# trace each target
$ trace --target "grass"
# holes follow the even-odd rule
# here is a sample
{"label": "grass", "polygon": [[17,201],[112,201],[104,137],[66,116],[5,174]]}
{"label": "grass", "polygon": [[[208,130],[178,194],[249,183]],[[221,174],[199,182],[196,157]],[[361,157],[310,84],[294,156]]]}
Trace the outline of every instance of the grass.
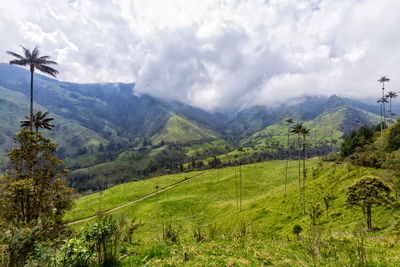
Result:
{"label": "grass", "polygon": [[166,123],[165,129],[161,132],[152,137],[152,144],[158,144],[162,141],[169,143],[184,143],[197,140],[212,139],[217,139],[216,134],[209,130],[201,128],[192,122],[186,120],[176,115],[172,115]]}
{"label": "grass", "polygon": [[[364,219],[361,212],[344,208],[347,187],[358,177],[369,174],[381,176],[382,170],[327,163],[322,164],[316,159],[311,159],[307,161],[308,176],[306,187],[307,210],[313,201],[320,202],[323,207],[322,197],[327,193],[333,194],[334,198],[328,216],[323,208],[323,216],[317,220],[317,226],[311,225],[309,216],[304,214],[298,202],[297,181],[297,161],[290,161],[288,191],[284,193],[285,161],[272,161],[242,166],[243,198],[243,210],[236,209],[235,170],[238,179],[239,168],[216,169],[202,176],[178,185],[174,188],[112,213],[117,217],[123,214],[127,219],[135,218],[144,224],[134,232],[134,244],[124,244],[124,251],[128,256],[123,261],[126,266],[149,264],[155,266],[171,265],[186,266],[196,265],[229,266],[255,265],[297,266],[324,265],[329,266],[342,265],[359,265],[365,254],[365,262],[372,266],[395,266],[400,264],[399,249],[393,235],[393,216],[399,213],[397,209],[381,207],[373,210],[373,220],[374,232],[362,232]],[[154,190],[154,186],[159,179],[161,187],[179,180],[187,176],[192,176],[198,172],[158,177],[144,181],[129,183],[102,192],[102,208],[107,209],[120,205]],[[65,216],[67,220],[77,219],[94,214],[99,206],[99,193],[78,199],[74,210]],[[179,242],[168,242],[161,237],[162,228],[169,223],[179,237]],[[291,232],[295,224],[301,225],[304,230],[301,241],[297,241]],[[201,228],[200,240],[194,238],[194,233]],[[74,226],[78,229],[83,223]]]}
{"label": "grass", "polygon": [[[341,108],[333,112],[327,112],[315,118],[315,119],[303,122],[304,126],[311,130],[309,135],[307,138],[307,142],[312,145],[327,141],[337,140],[337,144],[333,146],[338,148],[342,139],[343,134],[342,128],[342,124],[345,121],[347,109],[345,108]],[[287,132],[290,125],[283,121],[279,123],[269,126],[246,139],[241,141],[242,144],[246,145],[246,143],[253,143],[256,148],[261,148],[265,147],[265,141],[274,142],[279,142],[280,145],[287,146]],[[375,124],[379,124],[380,120],[379,116],[362,110],[357,110],[360,112],[367,118],[370,123]],[[291,142],[292,144],[295,140],[292,135]]]}
{"label": "grass", "polygon": [[[101,142],[105,147],[108,143],[108,141],[96,133],[96,132],[82,126],[75,121],[64,119],[50,112],[50,117],[54,118],[54,121],[52,122],[55,126],[52,131],[42,130],[44,136],[52,139],[56,143],[58,147],[64,147],[66,152],[70,155],[75,155],[79,149],[84,147],[90,152],[95,152],[100,144]],[[2,161],[4,161],[4,165],[7,160],[4,156],[13,146],[12,137],[20,128],[20,121],[25,119],[25,118],[29,113],[29,101],[27,97],[22,94],[5,88],[0,86],[0,165]],[[42,106],[35,103],[35,112],[38,110],[47,111],[47,109]],[[74,165],[78,160],[71,159],[67,163],[71,160]],[[89,163],[92,161],[84,161],[84,162]]]}

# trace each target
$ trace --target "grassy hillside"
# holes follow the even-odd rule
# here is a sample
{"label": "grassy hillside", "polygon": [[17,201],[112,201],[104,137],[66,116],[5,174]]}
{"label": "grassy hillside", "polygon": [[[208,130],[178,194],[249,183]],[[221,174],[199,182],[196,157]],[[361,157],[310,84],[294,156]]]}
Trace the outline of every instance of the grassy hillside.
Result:
{"label": "grassy hillside", "polygon": [[[78,151],[87,150],[87,157],[92,153],[97,151],[100,144],[107,146],[109,142],[104,138],[100,136],[95,132],[86,128],[74,121],[65,119],[50,112],[50,117],[54,117],[54,121],[52,122],[55,126],[52,131],[46,130],[42,131],[45,136],[50,138],[58,145],[62,158],[69,157],[73,160],[73,158],[78,156]],[[27,97],[20,93],[0,87],[0,162],[7,160],[4,156],[10,149],[13,146],[12,137],[20,128],[20,121],[25,119],[25,116],[29,114],[29,102]],[[39,105],[35,104],[33,109],[36,111],[38,110],[47,111],[47,109]],[[73,166],[68,164],[67,164],[67,166]]]}
{"label": "grassy hillside", "polygon": [[[274,161],[242,166],[243,204],[242,211],[236,208],[235,175],[239,179],[239,168],[229,168],[214,170],[140,202],[113,212],[114,216],[123,216],[128,219],[135,218],[143,223],[133,235],[134,245],[126,245],[125,252],[130,256],[125,259],[126,266],[146,264],[153,265],[175,264],[180,265],[275,265],[279,266],[342,265],[360,265],[361,257],[373,265],[396,266],[400,261],[395,255],[400,251],[393,235],[393,216],[399,213],[397,209],[382,207],[373,211],[373,220],[374,232],[362,232],[364,219],[361,212],[344,208],[347,187],[357,178],[367,174],[382,175],[381,170],[328,163],[319,163],[317,159],[307,160],[308,178],[306,186],[307,213],[306,216],[298,202],[297,181],[297,161],[290,161],[287,194],[284,193],[284,161]],[[183,174],[153,178],[149,180],[121,185],[97,194],[84,197],[77,200],[74,210],[65,216],[69,220],[77,219],[95,214],[100,205],[104,210],[112,208],[154,191],[154,186],[159,182],[161,186],[184,179]],[[319,202],[323,213],[316,226],[311,226],[310,211],[311,204]],[[178,235],[179,242],[170,242],[161,236],[166,227]],[[291,230],[295,224],[301,225],[304,230],[301,241],[297,241]],[[333,198],[328,216],[323,205],[323,196],[329,193]],[[187,173],[187,178],[199,173]],[[199,230],[200,238],[195,237]]]}
{"label": "grassy hillside", "polygon": [[193,141],[213,139],[217,138],[216,134],[210,130],[200,127],[194,123],[184,119],[174,113],[167,121],[163,130],[155,135],[151,139],[153,144],[158,144],[163,141],[166,143],[185,143]]}
{"label": "grassy hillside", "polygon": [[[380,118],[378,115],[359,109],[344,107],[338,109],[333,111],[328,111],[311,120],[305,121],[304,120],[303,125],[310,129],[310,133],[307,139],[309,144],[314,145],[321,145],[336,139],[336,145],[330,144],[338,148],[341,142],[343,135],[348,134],[351,129],[356,129],[362,125],[366,124],[368,125],[380,123]],[[262,148],[271,144],[287,146],[287,132],[290,125],[283,120],[281,122],[271,125],[242,141],[242,144],[246,145],[251,144],[258,148]],[[292,145],[295,138],[292,137]]]}

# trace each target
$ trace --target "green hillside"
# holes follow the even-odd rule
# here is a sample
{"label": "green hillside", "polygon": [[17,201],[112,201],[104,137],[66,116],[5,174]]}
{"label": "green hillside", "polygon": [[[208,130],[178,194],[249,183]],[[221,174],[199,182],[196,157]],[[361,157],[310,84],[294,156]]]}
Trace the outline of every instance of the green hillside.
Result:
{"label": "green hillside", "polygon": [[[65,119],[50,112],[50,116],[54,118],[53,124],[56,125],[51,132],[47,130],[43,131],[44,136],[51,138],[58,146],[61,158],[69,158],[66,162],[73,160],[74,157],[79,157],[79,151],[85,150],[85,154],[90,157],[93,153],[97,151],[100,145],[107,146],[109,142],[92,130],[86,128],[74,121]],[[29,114],[29,102],[27,98],[20,93],[0,87],[0,162],[5,160],[4,156],[9,150],[13,146],[12,137],[20,128],[20,121],[24,119],[27,114]],[[35,105],[35,110],[47,111],[47,109],[39,105]],[[67,162],[67,166],[71,166]]]}
{"label": "green hillside", "polygon": [[[302,122],[304,126],[311,130],[307,138],[309,144],[314,145],[321,145],[328,141],[336,140],[335,147],[338,148],[344,135],[348,134],[351,129],[356,129],[362,125],[375,125],[380,123],[380,117],[377,115],[367,111],[355,108],[343,107],[339,107],[338,109],[321,114],[314,119]],[[287,133],[290,126],[284,119],[278,123],[271,125],[242,141],[242,144],[247,145],[251,144],[253,146],[261,148],[274,143],[287,147]],[[292,144],[294,139],[292,136]]]}
{"label": "green hillside", "polygon": [[[307,160],[309,178],[306,185],[307,213],[306,216],[298,202],[297,181],[297,161],[289,161],[289,180],[287,194],[284,193],[284,161],[274,161],[242,166],[242,212],[236,208],[235,175],[239,178],[239,168],[216,169],[196,177],[200,172],[184,174],[187,178],[194,177],[185,181],[183,174],[158,177],[148,180],[120,185],[108,190],[78,199],[72,212],[66,215],[66,219],[75,220],[94,215],[100,206],[106,211],[155,191],[154,187],[159,184],[161,189],[170,184],[183,180],[184,182],[166,191],[110,213],[128,219],[134,218],[143,223],[133,234],[134,244],[125,244],[128,257],[124,261],[126,266],[146,264],[160,266],[165,264],[186,265],[263,265],[292,266],[327,265],[331,266],[356,265],[360,263],[360,255],[357,249],[362,249],[370,265],[397,266],[400,261],[395,255],[400,252],[393,235],[393,216],[399,214],[398,209],[382,207],[374,210],[373,217],[374,232],[360,232],[364,219],[361,212],[344,208],[347,188],[355,179],[367,174],[382,175],[382,170],[330,163],[321,163],[316,159]],[[312,203],[320,203],[323,214],[317,221],[317,226],[311,226],[310,211]],[[167,242],[161,236],[166,227],[178,233],[180,242]],[[301,241],[297,241],[291,230],[295,224],[299,224],[304,230]],[[323,205],[323,197],[329,193],[333,198],[328,216]],[[196,239],[196,231],[200,231],[200,239]],[[360,234],[364,243],[361,248]],[[78,228],[85,223],[74,225]]]}
{"label": "green hillside", "polygon": [[151,138],[153,144],[158,144],[163,141],[166,143],[187,143],[193,141],[216,139],[217,135],[210,130],[200,127],[194,123],[187,120],[173,113],[166,123],[163,130],[158,133]]}

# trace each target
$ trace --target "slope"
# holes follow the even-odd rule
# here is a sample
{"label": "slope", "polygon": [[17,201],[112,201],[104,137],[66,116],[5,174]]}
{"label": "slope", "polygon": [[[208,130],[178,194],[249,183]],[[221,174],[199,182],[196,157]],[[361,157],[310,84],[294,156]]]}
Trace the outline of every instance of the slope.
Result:
{"label": "slope", "polygon": [[[242,166],[243,206],[242,212],[236,208],[235,185],[235,168],[220,169],[185,182],[161,193],[114,212],[115,216],[123,216],[127,219],[135,218],[142,220],[142,226],[134,233],[135,245],[127,245],[133,253],[127,260],[130,264],[137,263],[155,246],[160,245],[167,248],[168,253],[157,256],[147,264],[153,265],[160,262],[166,264],[174,260],[183,265],[206,264],[227,265],[230,259],[239,264],[241,259],[249,264],[261,265],[268,258],[273,263],[279,265],[289,265],[283,261],[289,259],[292,265],[311,265],[316,259],[322,265],[335,261],[341,265],[351,262],[357,258],[356,252],[347,249],[355,249],[354,243],[359,241],[353,234],[364,221],[362,213],[344,207],[347,187],[351,185],[356,178],[367,174],[382,175],[382,170],[327,163],[320,163],[315,159],[307,161],[309,177],[306,190],[307,210],[311,209],[312,203],[320,203],[322,209],[323,198],[328,193],[333,197],[328,214],[323,208],[323,216],[317,219],[317,228],[312,228],[309,214],[304,214],[298,200],[296,177],[296,161],[290,162],[288,192],[284,194],[284,161],[274,161]],[[78,200],[74,211],[66,216],[70,219],[77,219],[94,214],[99,207],[106,209],[121,205],[153,191],[155,185],[160,184],[162,189],[167,184],[181,180],[183,176],[166,176],[118,186],[104,192],[84,197]],[[391,235],[393,216],[399,213],[397,209],[383,207],[374,210],[373,223],[376,227],[375,233],[363,233],[368,257],[382,263],[394,266],[400,262],[393,257],[399,250],[398,245],[395,249],[387,242],[380,241]],[[311,229],[305,233],[305,241],[317,238],[318,244],[314,244],[320,251],[321,255],[316,258],[307,253],[307,247],[293,241],[292,229],[295,224],[301,225],[304,230]],[[180,244],[175,245],[161,240],[164,227],[178,232]],[[181,261],[186,247],[193,248],[194,252],[186,263]],[[235,244],[242,244],[252,251],[257,249],[259,257],[254,257],[254,253],[246,253],[246,249],[235,248]],[[201,241],[192,235],[200,231]],[[260,240],[263,246],[256,248],[256,240]],[[215,254],[206,247],[213,246]],[[318,236],[313,235],[312,229],[318,232]],[[275,249],[275,254],[265,252]],[[291,249],[300,245],[301,250]],[[338,248],[337,243],[342,243],[343,247]],[[236,169],[237,179],[240,172]],[[194,174],[185,174],[191,178]],[[330,251],[334,246],[336,252]],[[354,257],[347,253],[354,253]],[[383,252],[386,256],[381,258]]]}
{"label": "slope", "polygon": [[193,141],[199,141],[204,140],[217,139],[217,134],[214,132],[205,128],[201,128],[194,123],[184,119],[180,117],[175,114],[173,114],[168,120],[163,130],[159,132],[155,135],[151,137],[152,143],[157,144],[161,143],[162,141],[166,143],[179,143],[184,144]]}
{"label": "slope", "polygon": [[[100,145],[106,146],[108,145],[108,141],[93,131],[84,127],[75,121],[65,119],[50,112],[50,116],[54,118],[53,124],[56,125],[52,131],[43,131],[44,136],[51,138],[58,145],[59,155],[62,159],[78,157],[82,152],[83,150],[90,155],[97,151]],[[29,100],[23,95],[0,86],[0,161],[5,163],[5,159],[4,155],[8,152],[13,145],[12,137],[20,128],[20,122],[29,112]],[[39,105],[35,105],[36,110],[48,111],[47,109]]]}
{"label": "slope", "polygon": [[[380,119],[378,115],[357,108],[349,107],[345,105],[340,105],[336,107],[328,109],[323,113],[312,120],[304,121],[303,125],[311,130],[307,138],[309,145],[316,147],[322,147],[327,144],[337,149],[340,145],[343,137],[348,134],[354,129],[358,129],[361,125],[375,125],[380,123]],[[243,146],[255,146],[262,149],[271,145],[272,144],[287,146],[287,135],[290,125],[284,120],[279,121],[279,122],[269,126],[242,141]],[[292,146],[294,141],[291,141]]]}

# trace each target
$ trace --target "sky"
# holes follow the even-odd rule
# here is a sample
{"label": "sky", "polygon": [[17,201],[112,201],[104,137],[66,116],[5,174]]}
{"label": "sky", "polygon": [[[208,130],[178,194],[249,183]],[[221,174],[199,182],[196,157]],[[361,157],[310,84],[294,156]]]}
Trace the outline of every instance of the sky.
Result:
{"label": "sky", "polygon": [[135,94],[149,94],[160,98],[177,100],[209,110],[241,109],[257,105],[269,106],[298,101],[306,96],[328,96],[334,94],[353,98],[378,97],[381,93],[381,86],[377,81],[383,74],[392,80],[385,85],[388,90],[400,91],[400,0],[285,0],[255,1],[247,0],[97,0],[43,0],[39,1],[23,0],[0,0],[0,30],[2,37],[0,44],[0,62],[8,62],[11,58],[5,51],[10,50],[21,54],[21,45],[33,49],[37,44],[42,55],[48,55],[58,63],[58,80],[82,83],[135,82]]}

